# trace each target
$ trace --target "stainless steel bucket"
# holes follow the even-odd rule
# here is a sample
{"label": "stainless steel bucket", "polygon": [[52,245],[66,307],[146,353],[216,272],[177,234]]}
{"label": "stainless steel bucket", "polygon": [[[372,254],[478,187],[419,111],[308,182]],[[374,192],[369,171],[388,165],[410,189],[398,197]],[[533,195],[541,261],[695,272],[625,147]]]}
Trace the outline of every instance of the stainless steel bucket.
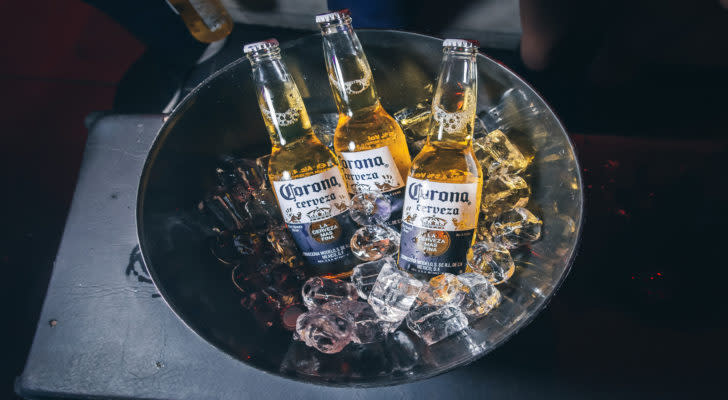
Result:
{"label": "stainless steel bucket", "polygon": [[[231,282],[230,271],[215,261],[200,230],[195,205],[214,185],[214,171],[220,155],[227,154],[254,158],[269,152],[270,145],[257,104],[248,61],[240,58],[202,83],[178,105],[164,125],[149,154],[139,186],[137,217],[139,240],[146,265],[163,298],[187,326],[217,348],[251,366],[276,374],[317,384],[360,386],[390,385],[427,378],[471,362],[499,346],[525,326],[541,311],[569,272],[582,226],[583,201],[580,171],[572,143],[551,109],[523,80],[493,60],[479,54],[479,110],[494,109],[490,114],[514,141],[536,154],[525,176],[533,191],[529,207],[544,220],[542,239],[513,253],[518,267],[512,279],[500,286],[504,302],[490,315],[472,324],[467,330],[428,347],[413,336],[399,337],[411,343],[411,349],[396,341],[348,348],[342,353],[327,356],[292,340],[290,331],[258,329],[249,311],[240,306],[240,297]],[[391,113],[428,97],[441,61],[441,40],[407,32],[359,30],[358,34],[371,65],[382,104]],[[303,96],[310,115],[336,112],[325,70],[320,35],[312,35],[282,45],[283,57]]]}

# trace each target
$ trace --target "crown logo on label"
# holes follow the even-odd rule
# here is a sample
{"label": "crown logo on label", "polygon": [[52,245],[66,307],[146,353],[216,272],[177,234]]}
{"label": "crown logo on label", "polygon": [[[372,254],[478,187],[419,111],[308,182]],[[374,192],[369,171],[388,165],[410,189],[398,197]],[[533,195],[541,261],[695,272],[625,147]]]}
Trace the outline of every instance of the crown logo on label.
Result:
{"label": "crown logo on label", "polygon": [[310,220],[317,220],[326,218],[330,217],[331,213],[331,211],[330,207],[320,207],[310,211],[306,214]]}
{"label": "crown logo on label", "polygon": [[438,217],[428,216],[421,219],[422,223],[425,227],[430,228],[444,228],[447,223],[448,222],[444,219]]}

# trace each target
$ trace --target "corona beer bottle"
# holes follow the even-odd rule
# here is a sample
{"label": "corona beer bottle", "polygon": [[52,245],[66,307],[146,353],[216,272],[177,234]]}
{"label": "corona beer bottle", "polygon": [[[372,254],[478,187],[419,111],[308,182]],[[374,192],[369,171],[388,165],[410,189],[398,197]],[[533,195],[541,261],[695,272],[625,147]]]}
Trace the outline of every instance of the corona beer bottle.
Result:
{"label": "corona beer bottle", "polygon": [[333,152],[320,142],[314,134],[300,94],[281,59],[278,43],[275,39],[244,45],[244,51],[252,65],[252,74],[256,85],[259,106],[272,143],[272,150],[268,167],[269,179],[288,228],[307,262],[312,268],[310,275],[334,274],[350,270],[355,263],[349,247],[349,241],[356,228],[348,215],[349,196],[338,160]]}
{"label": "corona beer bottle", "polygon": [[321,28],[325,61],[330,84],[338,110],[339,118],[334,137],[334,148],[341,161],[348,187],[352,195],[368,191],[380,191],[390,199],[392,211],[388,224],[398,227],[401,221],[403,194],[406,178],[411,162],[405,136],[398,124],[382,107],[374,84],[371,70],[360,43],[351,25],[351,19],[348,9],[316,16],[316,21]]}
{"label": "corona beer bottle", "polygon": [[474,240],[474,232],[477,225],[483,178],[482,171],[473,151],[472,138],[477,96],[477,70],[476,65],[477,43],[459,39],[447,39],[443,45],[443,57],[436,90],[432,103],[432,119],[426,144],[413,161],[406,186],[401,237],[399,267],[419,277],[424,277],[446,273],[457,274],[464,271],[466,264],[466,252]]}
{"label": "corona beer bottle", "polygon": [[211,43],[222,39],[231,33],[233,26],[233,21],[231,16],[219,0],[167,0],[167,3],[180,15],[191,34],[200,42]]}

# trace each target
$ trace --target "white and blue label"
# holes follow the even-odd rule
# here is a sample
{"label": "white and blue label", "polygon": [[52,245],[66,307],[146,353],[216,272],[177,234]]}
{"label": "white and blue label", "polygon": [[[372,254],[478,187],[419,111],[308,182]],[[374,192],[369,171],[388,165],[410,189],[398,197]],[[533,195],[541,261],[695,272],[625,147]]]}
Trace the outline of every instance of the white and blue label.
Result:
{"label": "white and blue label", "polygon": [[409,177],[406,187],[401,231],[400,268],[412,272],[435,275],[448,272],[455,274],[464,272],[466,265],[466,253],[471,244],[477,223],[478,207],[478,182],[461,184],[436,182]]}
{"label": "white and blue label", "polygon": [[355,152],[340,152],[340,159],[349,190],[354,194],[372,191],[380,191],[391,201],[392,213],[387,223],[396,226],[400,225],[404,198],[404,182],[391,153],[387,145],[379,148]]}
{"label": "white and blue label", "polygon": [[350,252],[349,245],[349,239],[356,228],[348,215],[349,197],[345,184],[340,171],[337,167],[333,167],[325,172],[297,179],[272,182],[280,208],[286,223],[297,245],[309,264],[325,264],[340,261],[348,257]]}

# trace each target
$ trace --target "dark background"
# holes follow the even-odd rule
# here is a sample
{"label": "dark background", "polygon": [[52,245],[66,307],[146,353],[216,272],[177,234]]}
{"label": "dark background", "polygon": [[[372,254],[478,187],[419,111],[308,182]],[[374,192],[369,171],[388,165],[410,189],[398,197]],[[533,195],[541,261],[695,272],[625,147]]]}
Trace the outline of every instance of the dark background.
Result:
{"label": "dark background", "polygon": [[[548,44],[549,35],[524,29],[525,65],[518,51],[484,49],[526,78],[552,105],[574,137],[582,158],[587,206],[583,241],[572,273],[547,310],[510,343],[488,356],[508,369],[551,369],[553,374],[568,374],[576,385],[588,385],[596,391],[604,385],[616,385],[629,392],[657,398],[710,392],[720,386],[726,355],[725,288],[728,284],[723,240],[727,224],[725,174],[728,72],[726,66],[728,20],[718,1],[684,1],[621,3],[591,8],[564,0],[545,2],[551,9],[531,9],[558,28],[559,45]],[[2,294],[4,329],[0,397],[11,398],[14,378],[22,372],[63,228],[87,133],[83,119],[92,111],[160,112],[167,92],[193,55],[180,54],[180,60],[162,62],[155,44],[142,32],[135,36],[104,13],[79,0],[22,2],[3,0],[0,5],[5,21],[0,27],[4,43],[0,68],[0,109],[3,194],[0,262],[6,287]],[[558,353],[559,364],[551,366],[514,364],[513,349],[524,357]],[[437,34],[438,24],[424,24],[427,14],[391,22],[407,29]],[[437,12],[439,2],[427,2],[419,12]],[[529,46],[553,49],[545,55],[528,53]],[[546,337],[535,334],[546,330],[553,333]],[[460,3],[447,2],[451,10]],[[533,44],[533,37],[546,41]]]}
{"label": "dark background", "polygon": [[87,134],[83,119],[92,111],[111,109],[117,87],[129,66],[145,52],[145,46],[107,16],[79,0],[55,0],[23,1],[1,0],[0,11],[5,21],[0,27],[3,45],[0,60],[0,102],[2,198],[2,227],[0,231],[0,268],[3,272],[6,289],[2,291],[3,329],[2,354],[0,358],[0,398],[13,398],[13,382],[22,370],[32,339],[73,191]]}

